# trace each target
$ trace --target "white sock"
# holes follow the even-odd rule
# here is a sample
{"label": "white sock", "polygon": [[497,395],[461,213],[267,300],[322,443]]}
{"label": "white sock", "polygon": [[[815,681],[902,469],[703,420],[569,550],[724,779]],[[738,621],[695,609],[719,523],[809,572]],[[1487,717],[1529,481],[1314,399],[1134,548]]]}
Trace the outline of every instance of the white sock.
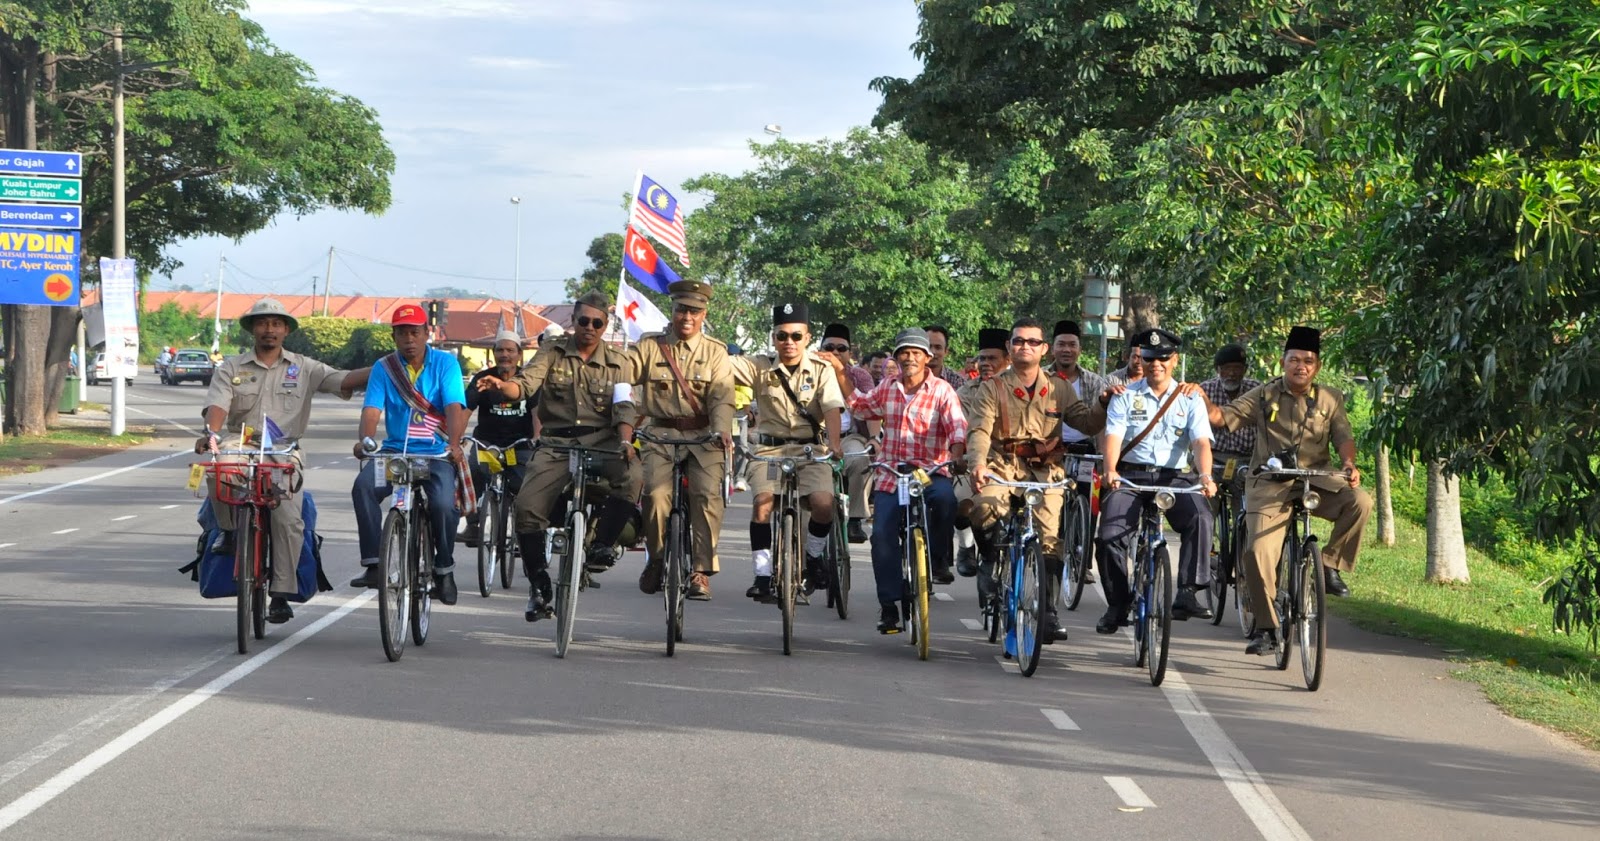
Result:
{"label": "white sock", "polygon": [[826,554],[827,540],[827,536],[818,536],[807,533],[806,538],[805,551],[808,556],[815,557],[820,557]]}
{"label": "white sock", "polygon": [[772,572],[771,550],[765,549],[753,551],[753,561],[754,571],[756,576],[770,576]]}
{"label": "white sock", "polygon": [[975,538],[971,528],[957,530],[957,535],[958,545],[962,548],[971,548],[975,546]]}

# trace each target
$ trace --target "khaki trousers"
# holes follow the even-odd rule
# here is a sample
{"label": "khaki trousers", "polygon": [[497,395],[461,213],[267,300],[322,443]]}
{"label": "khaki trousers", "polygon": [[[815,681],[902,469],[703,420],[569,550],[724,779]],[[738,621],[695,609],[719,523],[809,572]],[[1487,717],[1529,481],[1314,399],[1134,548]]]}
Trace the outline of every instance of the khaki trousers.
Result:
{"label": "khaki trousers", "polygon": [[666,530],[672,506],[673,451],[681,452],[684,457],[684,473],[688,487],[687,507],[691,538],[692,569],[697,572],[715,574],[720,567],[717,551],[717,541],[724,513],[723,483],[726,472],[725,453],[713,443],[676,447],[646,442],[642,450],[644,485],[646,490],[643,507],[645,540],[653,564],[663,559]]}
{"label": "khaki trousers", "polygon": [[[268,519],[271,542],[272,581],[268,585],[271,594],[297,595],[298,591],[297,569],[303,543],[304,523],[302,514],[303,492],[296,490],[282,498],[278,506],[272,510]],[[212,505],[220,529],[235,531],[242,507],[222,503],[216,494],[215,482],[211,482]],[[299,456],[269,456],[268,461],[276,463],[294,463],[297,475],[302,468]],[[301,484],[301,477],[285,478],[284,492]],[[221,449],[240,449],[240,442],[235,440],[218,443]]]}
{"label": "khaki trousers", "polygon": [[[1043,503],[1033,510],[1035,528],[1039,532],[1042,552],[1046,559],[1060,560],[1059,539],[1064,490],[1045,491]],[[996,522],[1009,515],[1011,497],[1015,489],[989,483],[972,496],[971,522],[975,532],[983,532]],[[1054,482],[1065,478],[1064,469],[1058,465],[1031,467],[1014,459],[1007,458],[999,461],[991,460],[987,466],[989,474],[1009,481]]]}
{"label": "khaki trousers", "polygon": [[842,467],[845,481],[845,490],[849,498],[849,503],[847,516],[852,519],[865,519],[868,515],[869,490],[868,481],[872,472],[870,466],[871,457],[865,454],[869,446],[869,439],[859,434],[851,434],[841,437],[841,448],[844,453],[864,453],[860,455],[845,456]]}
{"label": "khaki trousers", "polygon": [[[1277,569],[1291,517],[1291,502],[1300,489],[1298,483],[1252,479],[1246,485],[1246,526],[1249,539],[1249,558],[1245,565],[1257,628],[1277,628],[1278,618],[1273,607],[1273,598],[1277,589]],[[1373,509],[1373,499],[1362,490],[1347,488],[1329,490],[1317,488],[1323,500],[1312,513],[1315,517],[1333,522],[1332,530],[1322,548],[1322,565],[1344,571],[1353,571],[1364,528]]]}
{"label": "khaki trousers", "polygon": [[[568,472],[568,454],[538,449],[525,471],[521,487],[515,499],[515,533],[520,534],[540,533],[551,525],[551,515],[558,501],[572,483],[572,474]],[[638,501],[644,482],[643,471],[638,461],[627,462],[619,455],[595,458],[591,463],[587,493],[592,503],[608,495],[633,503]],[[587,446],[602,446],[613,441],[592,443]]]}

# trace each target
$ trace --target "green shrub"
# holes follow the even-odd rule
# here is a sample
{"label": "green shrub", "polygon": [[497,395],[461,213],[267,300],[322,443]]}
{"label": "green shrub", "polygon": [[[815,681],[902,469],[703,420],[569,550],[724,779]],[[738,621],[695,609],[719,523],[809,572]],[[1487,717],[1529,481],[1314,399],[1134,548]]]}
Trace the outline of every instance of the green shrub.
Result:
{"label": "green shrub", "polygon": [[285,343],[285,349],[306,355],[339,368],[348,369],[364,367],[370,365],[382,356],[394,350],[391,329],[388,325],[376,324],[360,319],[313,316],[301,319],[299,329],[290,335]]}

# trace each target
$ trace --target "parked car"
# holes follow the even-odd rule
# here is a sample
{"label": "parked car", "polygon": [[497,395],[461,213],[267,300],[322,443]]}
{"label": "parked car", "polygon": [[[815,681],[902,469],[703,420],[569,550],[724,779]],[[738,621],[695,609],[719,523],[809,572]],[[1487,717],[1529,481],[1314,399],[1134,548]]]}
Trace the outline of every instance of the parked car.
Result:
{"label": "parked car", "polygon": [[[108,379],[106,375],[106,361],[104,352],[99,352],[95,354],[93,365],[89,368],[87,382],[91,386],[97,385]],[[125,383],[130,387],[134,382],[134,377],[125,377]]]}
{"label": "parked car", "polygon": [[162,384],[177,385],[187,381],[198,381],[208,387],[212,378],[214,367],[208,351],[201,349],[180,349],[174,355],[171,361],[163,368],[158,368]]}

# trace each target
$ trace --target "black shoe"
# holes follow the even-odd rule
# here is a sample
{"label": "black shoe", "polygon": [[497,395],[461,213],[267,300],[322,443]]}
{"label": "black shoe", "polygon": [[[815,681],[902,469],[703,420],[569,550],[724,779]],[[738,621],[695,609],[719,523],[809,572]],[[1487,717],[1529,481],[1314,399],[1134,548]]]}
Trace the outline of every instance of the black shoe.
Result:
{"label": "black shoe", "polygon": [[209,552],[214,555],[233,556],[235,548],[234,532],[219,529],[218,535],[209,546]]}
{"label": "black shoe", "polygon": [[807,572],[803,590],[804,595],[808,595],[820,589],[826,590],[828,586],[828,564],[825,558],[819,557],[807,556]]}
{"label": "black shoe", "polygon": [[547,575],[541,575],[539,581],[530,584],[529,597],[525,609],[524,617],[526,622],[535,622],[541,619],[554,617],[554,611],[550,604],[551,599],[549,579]]}
{"label": "black shoe", "polygon": [[450,606],[457,604],[458,590],[452,572],[434,574],[434,595],[443,605]]}
{"label": "black shoe", "polygon": [[934,569],[931,576],[933,583],[940,585],[948,585],[954,582],[954,574],[949,566],[939,567]]}
{"label": "black shoe", "polygon": [[647,563],[639,578],[639,588],[642,593],[653,596],[661,591],[664,574],[664,563],[659,560],[652,558]]}
{"label": "black shoe", "polygon": [[1325,574],[1326,592],[1330,595],[1341,598],[1348,597],[1350,593],[1350,589],[1342,579],[1338,569],[1331,567],[1324,567]]}
{"label": "black shoe", "polygon": [[469,521],[460,536],[460,542],[464,543],[466,546],[476,548],[481,541],[482,532],[481,523],[474,521]]}
{"label": "black shoe", "polygon": [[897,634],[901,632],[901,621],[899,605],[893,604],[882,604],[880,620],[877,626],[879,633],[887,635]]}
{"label": "black shoe", "polygon": [[294,613],[289,603],[284,597],[275,596],[270,599],[267,620],[270,624],[283,624],[293,619]]}
{"label": "black shoe", "polygon": [[980,602],[985,602],[997,592],[997,583],[994,577],[993,566],[988,563],[984,563],[979,565],[976,586]]}
{"label": "black shoe", "polygon": [[958,552],[956,562],[956,572],[962,577],[972,578],[978,574],[978,568],[975,547],[961,547]]}
{"label": "black shoe", "polygon": [[585,563],[585,570],[592,573],[602,573],[613,567],[616,562],[616,550],[612,547],[595,547],[586,554]]}
{"label": "black shoe", "polygon": [[1210,619],[1213,615],[1212,611],[1199,602],[1195,591],[1190,589],[1181,589],[1175,597],[1172,608],[1172,619],[1179,621],[1185,621],[1191,618],[1202,619]]}
{"label": "black shoe", "polygon": [[362,574],[350,580],[350,586],[357,588],[372,589],[378,589],[381,585],[381,573],[377,564],[364,566]]}
{"label": "black shoe", "polygon": [[769,604],[776,601],[771,584],[771,576],[756,576],[753,585],[747,590],[746,596],[760,603]]}
{"label": "black shoe", "polygon": [[1278,642],[1276,629],[1254,630],[1250,636],[1250,640],[1246,648],[1246,653],[1259,656],[1274,652],[1278,649]]}
{"label": "black shoe", "polygon": [[868,542],[869,538],[868,534],[864,526],[864,520],[861,518],[849,518],[847,529],[848,542],[852,544],[860,544]]}
{"label": "black shoe", "polygon": [[1068,640],[1069,630],[1060,622],[1056,613],[1047,611],[1042,618],[1043,633],[1041,643],[1047,645]]}
{"label": "black shoe", "polygon": [[1115,634],[1123,622],[1123,610],[1111,606],[1098,621],[1095,627],[1096,632],[1100,634]]}

